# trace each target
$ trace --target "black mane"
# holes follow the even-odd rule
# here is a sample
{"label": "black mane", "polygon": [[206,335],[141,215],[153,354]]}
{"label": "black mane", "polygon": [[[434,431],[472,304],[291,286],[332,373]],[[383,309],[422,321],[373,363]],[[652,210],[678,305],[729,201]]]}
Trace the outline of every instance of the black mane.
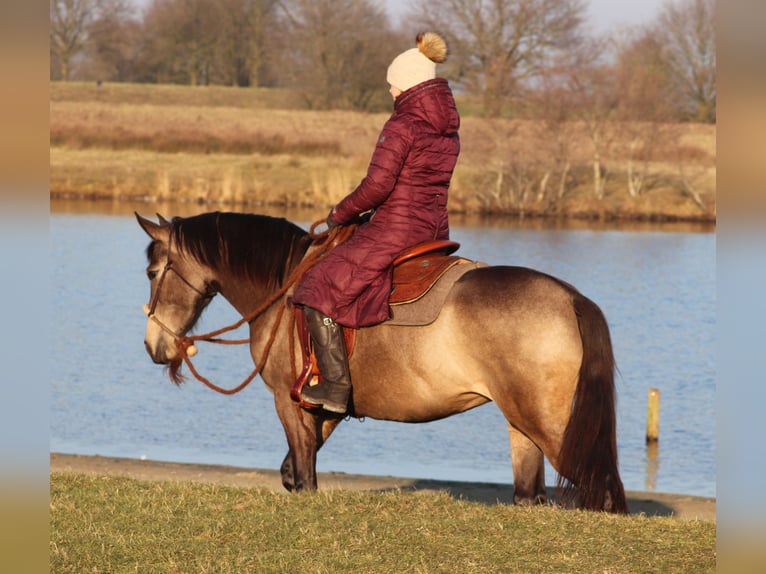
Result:
{"label": "black mane", "polygon": [[263,215],[229,212],[211,212],[185,218],[175,217],[171,222],[171,245],[190,255],[200,262],[217,270],[225,270],[235,276],[259,283],[270,288],[279,288],[289,272],[302,258],[311,242],[308,232],[283,218],[276,218]]}

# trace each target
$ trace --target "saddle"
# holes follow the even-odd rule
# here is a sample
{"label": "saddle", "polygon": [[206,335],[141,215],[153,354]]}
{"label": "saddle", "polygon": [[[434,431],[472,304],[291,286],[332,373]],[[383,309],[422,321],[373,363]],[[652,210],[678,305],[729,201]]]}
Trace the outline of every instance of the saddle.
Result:
{"label": "saddle", "polygon": [[[451,255],[459,248],[459,243],[447,240],[435,240],[416,245],[398,256],[393,263],[393,283],[389,303],[394,311],[393,324],[424,324],[415,322],[396,323],[397,308],[411,304],[425,297],[438,281],[454,267],[471,261],[458,256]],[[302,404],[300,392],[305,383],[311,384],[319,381],[320,375],[302,307],[295,307],[295,313],[297,333],[302,357],[302,368],[291,391],[291,397],[294,401]],[[342,327],[348,356],[353,353],[356,329]]]}
{"label": "saddle", "polygon": [[426,293],[446,270],[457,263],[463,258],[451,254],[459,248],[459,243],[447,240],[437,240],[419,244],[406,251],[395,259],[393,263],[393,281],[392,290],[389,300],[390,305],[404,304],[416,301]]}

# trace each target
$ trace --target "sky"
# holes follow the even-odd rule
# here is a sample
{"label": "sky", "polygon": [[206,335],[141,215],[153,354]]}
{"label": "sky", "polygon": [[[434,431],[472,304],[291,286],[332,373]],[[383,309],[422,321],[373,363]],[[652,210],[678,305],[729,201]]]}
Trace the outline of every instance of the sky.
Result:
{"label": "sky", "polygon": [[[601,34],[622,27],[648,23],[659,13],[660,9],[668,0],[587,0],[589,20],[595,28],[596,35]],[[407,10],[411,0],[384,0],[389,14],[394,19]]]}
{"label": "sky", "polygon": [[623,27],[627,25],[646,24],[655,18],[668,0],[588,0],[588,9],[590,20],[599,32],[605,32],[614,27]]}
{"label": "sky", "polygon": [[[588,10],[590,21],[595,28],[596,35],[621,27],[647,23],[659,13],[660,7],[670,0],[587,0]],[[412,0],[384,0],[385,5],[390,16],[395,19],[404,13]],[[142,8],[148,5],[151,0],[132,0],[134,4]]]}

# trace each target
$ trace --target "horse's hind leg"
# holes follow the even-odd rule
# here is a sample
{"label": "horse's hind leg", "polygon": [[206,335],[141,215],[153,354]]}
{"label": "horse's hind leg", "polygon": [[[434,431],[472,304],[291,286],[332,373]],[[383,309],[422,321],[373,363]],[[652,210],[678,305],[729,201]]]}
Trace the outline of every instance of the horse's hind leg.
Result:
{"label": "horse's hind leg", "polygon": [[547,499],[544,471],[544,459],[542,451],[525,435],[508,422],[512,465],[514,477],[514,492],[513,503],[526,506],[545,503]]}

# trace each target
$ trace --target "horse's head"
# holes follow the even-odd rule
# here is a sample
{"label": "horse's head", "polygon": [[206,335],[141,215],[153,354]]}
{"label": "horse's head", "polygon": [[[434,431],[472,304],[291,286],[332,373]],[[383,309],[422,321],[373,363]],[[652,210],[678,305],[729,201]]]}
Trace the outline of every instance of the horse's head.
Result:
{"label": "horse's head", "polygon": [[170,365],[172,380],[180,382],[178,372],[184,353],[191,355],[192,348],[179,347],[182,338],[194,325],[216,292],[212,272],[209,268],[201,264],[183,248],[177,232],[175,220],[171,223],[158,215],[159,223],[155,223],[135,213],[138,223],[152,240],[147,249],[148,264],[146,271],[150,284],[149,303],[143,307],[147,317],[145,348],[155,363]]}

